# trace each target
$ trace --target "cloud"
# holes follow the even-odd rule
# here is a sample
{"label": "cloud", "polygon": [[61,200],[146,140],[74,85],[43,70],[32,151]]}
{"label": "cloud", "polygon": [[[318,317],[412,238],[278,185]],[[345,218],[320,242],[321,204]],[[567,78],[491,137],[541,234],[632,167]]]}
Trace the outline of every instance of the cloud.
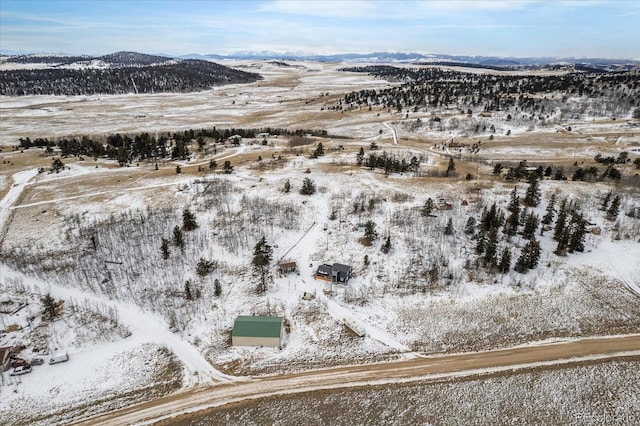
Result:
{"label": "cloud", "polygon": [[277,0],[261,6],[261,11],[268,12],[294,15],[311,16],[333,18],[363,18],[372,16],[377,8],[374,2],[362,0],[315,1],[317,0],[304,1],[296,0]]}

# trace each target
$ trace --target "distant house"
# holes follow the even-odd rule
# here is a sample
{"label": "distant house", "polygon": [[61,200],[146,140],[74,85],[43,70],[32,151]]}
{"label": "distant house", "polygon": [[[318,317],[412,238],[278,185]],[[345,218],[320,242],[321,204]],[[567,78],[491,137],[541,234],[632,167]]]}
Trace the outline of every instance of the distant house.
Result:
{"label": "distant house", "polygon": [[453,205],[450,201],[446,200],[443,198],[442,198],[438,200],[436,204],[436,209],[441,210],[449,210],[453,209]]}
{"label": "distant house", "polygon": [[13,352],[13,348],[11,347],[0,347],[0,372],[2,372],[6,371],[10,368],[11,362],[11,361],[10,357]]}
{"label": "distant house", "polygon": [[278,264],[278,267],[281,274],[285,275],[289,273],[296,272],[297,272],[297,265],[295,261],[291,261],[289,262],[282,262]]}
{"label": "distant house", "polygon": [[338,263],[334,263],[333,265],[323,264],[319,266],[314,277],[317,279],[321,279],[326,281],[330,281],[338,283],[347,283],[352,276],[352,268],[351,266]]}
{"label": "distant house", "polygon": [[232,346],[250,346],[273,347],[279,347],[282,345],[283,329],[283,317],[252,316],[238,316],[235,321],[232,333]]}

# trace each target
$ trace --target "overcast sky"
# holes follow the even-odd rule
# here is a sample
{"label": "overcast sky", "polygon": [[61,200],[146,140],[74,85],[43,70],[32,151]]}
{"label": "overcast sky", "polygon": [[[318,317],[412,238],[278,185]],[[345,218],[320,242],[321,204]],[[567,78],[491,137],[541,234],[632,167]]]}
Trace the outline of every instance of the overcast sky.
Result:
{"label": "overcast sky", "polygon": [[587,1],[536,0],[528,1],[507,0],[497,1],[391,1],[373,0],[351,1],[328,0],[320,1],[111,1],[1,0],[0,5],[0,51],[5,52],[101,54],[124,50],[148,53],[187,54],[229,53],[241,51],[261,51],[319,53],[366,53],[380,51],[505,56],[595,57],[640,59],[640,0]]}

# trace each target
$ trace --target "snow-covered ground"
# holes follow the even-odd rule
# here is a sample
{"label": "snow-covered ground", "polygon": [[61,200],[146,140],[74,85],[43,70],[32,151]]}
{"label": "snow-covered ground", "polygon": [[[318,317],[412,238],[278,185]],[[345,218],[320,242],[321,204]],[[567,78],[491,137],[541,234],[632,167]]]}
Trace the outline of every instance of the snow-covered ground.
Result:
{"label": "snow-covered ground", "polygon": [[[481,176],[480,182],[384,173],[354,166],[356,151],[374,141],[384,150],[403,157],[422,156],[421,172],[436,171],[456,150],[431,147],[458,134],[427,127],[412,131],[397,114],[319,112],[320,103],[343,91],[390,85],[367,76],[338,73],[336,64],[307,64],[285,71],[275,65],[247,62],[238,65],[258,68],[266,80],[253,85],[226,87],[198,94],[88,97],[34,97],[0,99],[2,144],[23,136],[61,136],[82,128],[88,133],[175,130],[179,128],[219,126],[321,128],[347,135],[352,139],[321,139],[328,155],[315,159],[290,152],[283,137],[264,148],[244,140],[239,148],[220,152],[215,159],[234,161],[234,173],[167,174],[179,163],[184,167],[207,164],[209,157],[201,155],[187,162],[164,164],[156,175],[150,166],[117,168],[69,159],[66,169],[55,175],[24,167],[0,169],[3,184],[10,187],[0,203],[0,223],[5,229],[0,266],[0,293],[30,304],[15,315],[0,315],[0,327],[14,330],[0,334],[0,344],[25,345],[24,354],[31,356],[35,350],[69,352],[69,363],[34,367],[33,373],[17,378],[2,375],[0,423],[41,419],[56,411],[61,420],[69,401],[80,406],[111,392],[121,406],[135,401],[125,396],[148,388],[156,396],[176,389],[241,379],[237,376],[299,371],[316,367],[500,347],[596,335],[639,333],[640,220],[624,214],[640,204],[640,194],[633,188],[597,183],[542,181],[542,204],[533,210],[541,217],[551,194],[571,200],[602,232],[586,236],[585,252],[556,257],[550,231],[539,237],[544,252],[538,267],[525,274],[488,272],[476,262],[475,241],[464,233],[465,223],[494,202],[504,209],[514,184],[493,179],[489,166],[471,164]],[[282,315],[291,323],[282,349],[231,347],[229,334],[236,315]],[[498,136],[482,156],[547,160],[564,150],[528,143],[517,148]],[[273,247],[273,279],[264,295],[255,295],[256,279],[250,266],[254,246],[263,235]],[[194,212],[199,228],[185,234],[185,252],[171,244],[168,260],[160,256],[161,238],[172,239],[173,228],[181,225],[185,207]],[[313,279],[319,264],[338,262],[353,266],[355,275],[346,287]],[[622,194],[621,212],[613,222],[597,207],[609,189]],[[58,321],[42,320],[42,295],[64,301]],[[449,200],[454,207],[425,216],[420,213],[427,198]],[[358,224],[373,220],[379,237],[367,246]],[[203,278],[195,274],[199,258],[215,261],[217,269]],[[274,265],[280,260],[296,261],[299,272],[281,276]],[[526,241],[518,235],[498,248],[511,247],[514,263]],[[586,135],[596,127],[577,127],[584,148],[577,157],[592,156]],[[313,180],[318,191],[309,197],[298,192],[305,177]],[[638,142],[632,132],[611,150],[618,152]],[[190,300],[185,297],[185,281],[201,296]],[[515,138],[531,138],[523,125],[511,132]],[[393,244],[389,254],[380,252],[387,235]],[[442,232],[450,218],[455,230],[452,236]],[[274,149],[283,155],[281,163],[269,157]],[[219,297],[213,293],[216,279],[223,290]],[[345,324],[364,330],[358,337]],[[287,180],[292,184],[290,193],[282,191]],[[522,198],[527,183],[517,183]],[[26,412],[24,418],[15,413],[21,405]],[[312,300],[302,300],[304,292],[315,295]],[[565,161],[577,153],[564,151]],[[327,78],[333,83],[327,96]],[[46,394],[49,402],[39,407]]]}

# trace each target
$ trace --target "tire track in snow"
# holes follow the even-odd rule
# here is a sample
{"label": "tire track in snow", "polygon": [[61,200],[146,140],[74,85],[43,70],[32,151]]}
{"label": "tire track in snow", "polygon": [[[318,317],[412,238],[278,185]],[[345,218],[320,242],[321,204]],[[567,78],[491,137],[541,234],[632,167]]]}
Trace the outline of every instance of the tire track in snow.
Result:
{"label": "tire track in snow", "polygon": [[395,145],[398,145],[398,140],[396,130],[392,127],[386,122],[383,122],[383,125],[389,129],[391,130],[393,139]]}
{"label": "tire track in snow", "polygon": [[14,183],[5,196],[0,201],[0,248],[4,239],[6,227],[9,225],[12,206],[21,196],[26,186],[32,178],[38,174],[38,170],[34,169],[15,173],[12,178]]}

